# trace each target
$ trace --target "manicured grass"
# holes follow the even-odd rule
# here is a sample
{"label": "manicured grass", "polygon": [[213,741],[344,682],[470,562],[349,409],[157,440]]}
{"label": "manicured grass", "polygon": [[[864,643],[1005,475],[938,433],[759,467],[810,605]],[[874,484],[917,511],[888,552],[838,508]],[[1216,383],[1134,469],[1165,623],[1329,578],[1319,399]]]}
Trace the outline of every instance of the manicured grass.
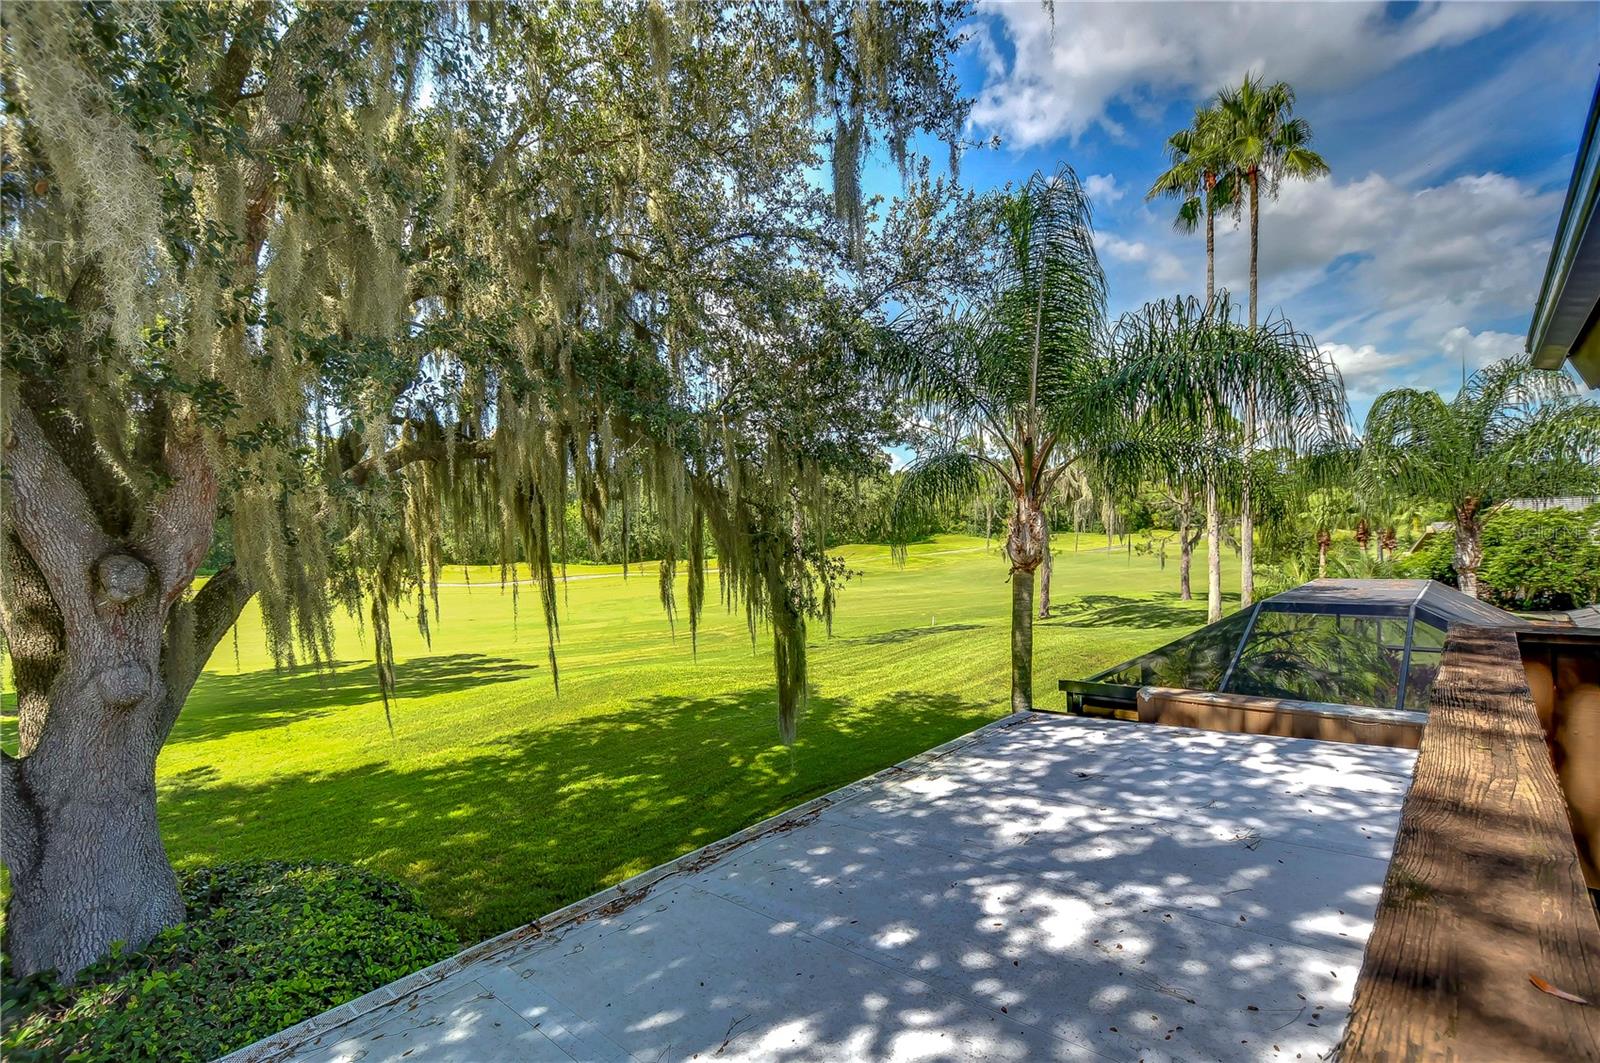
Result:
{"label": "manicured grass", "polygon": [[[514,927],[597,889],[976,727],[1007,711],[1009,594],[1004,561],[980,539],[944,537],[915,547],[902,570],[883,547],[843,547],[858,575],[842,593],[832,639],[815,626],[810,661],[815,694],[792,749],[777,743],[768,634],[752,649],[743,617],[709,605],[695,658],[682,622],[675,638],[659,606],[653,565],[625,580],[612,568],[574,569],[562,613],[559,698],[552,690],[536,597],[524,588],[518,616],[494,569],[472,570],[470,586],[444,586],[431,649],[409,623],[397,622],[398,697],[390,734],[375,685],[365,633],[341,619],[338,665],[328,671],[273,671],[253,609],[241,620],[236,650],[225,640],[196,688],[158,763],[160,810],[168,851],[179,866],[251,859],[347,861],[389,872],[415,885],[427,905],[469,941]],[[1056,679],[1081,676],[1165,642],[1204,621],[1204,602],[1178,602],[1176,564],[1105,549],[1104,539],[1085,535],[1077,553],[1070,537],[1056,540],[1055,616],[1036,629],[1037,701],[1057,707]],[[1194,574],[1203,596],[1204,560],[1198,557]]]}

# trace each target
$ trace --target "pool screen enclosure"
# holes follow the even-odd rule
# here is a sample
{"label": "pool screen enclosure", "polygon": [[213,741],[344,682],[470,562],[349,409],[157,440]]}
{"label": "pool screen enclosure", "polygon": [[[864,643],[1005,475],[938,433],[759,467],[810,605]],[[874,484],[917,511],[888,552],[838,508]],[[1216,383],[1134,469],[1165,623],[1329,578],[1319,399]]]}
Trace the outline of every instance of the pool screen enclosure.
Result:
{"label": "pool screen enclosure", "polygon": [[1062,682],[1070,710],[1081,711],[1086,703],[1114,709],[1133,707],[1140,687],[1153,686],[1395,710],[1424,711],[1451,622],[1490,626],[1517,625],[1517,616],[1430,580],[1319,579],[1274,596],[1178,640],[1081,681]]}

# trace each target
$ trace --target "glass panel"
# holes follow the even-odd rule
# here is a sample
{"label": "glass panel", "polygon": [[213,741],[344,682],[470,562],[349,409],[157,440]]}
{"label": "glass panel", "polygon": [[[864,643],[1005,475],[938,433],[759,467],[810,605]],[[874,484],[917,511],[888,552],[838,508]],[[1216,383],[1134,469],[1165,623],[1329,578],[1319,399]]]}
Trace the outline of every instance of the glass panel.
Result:
{"label": "glass panel", "polygon": [[1427,711],[1431,688],[1439,669],[1446,633],[1443,629],[1419,620],[1414,627],[1412,653],[1404,708],[1414,711]]}
{"label": "glass panel", "polygon": [[1097,681],[1135,686],[1153,685],[1198,690],[1216,690],[1237,648],[1248,622],[1249,611],[1245,610],[1201,629],[1182,639],[1141,656],[1096,677]]}
{"label": "glass panel", "polygon": [[1404,622],[1366,617],[1262,611],[1227,689],[1231,692],[1303,700],[1387,708],[1395,708],[1405,632]]}

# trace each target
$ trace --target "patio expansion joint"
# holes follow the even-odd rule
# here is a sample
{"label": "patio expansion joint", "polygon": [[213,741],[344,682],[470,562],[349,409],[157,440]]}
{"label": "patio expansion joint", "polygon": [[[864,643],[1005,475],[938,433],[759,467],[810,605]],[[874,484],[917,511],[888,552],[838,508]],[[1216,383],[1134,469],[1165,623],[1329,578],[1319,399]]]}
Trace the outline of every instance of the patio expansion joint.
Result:
{"label": "patio expansion joint", "polygon": [[1036,713],[1006,715],[965,734],[755,824],[597,892],[539,919],[468,947],[461,952],[220,1057],[215,1063],[276,1063],[308,1043],[324,1043],[329,1035],[375,1017],[407,998],[430,989],[474,963],[496,957],[598,915],[613,915],[645,899],[665,880],[675,875],[696,873],[730,853],[807,823],[826,809],[861,796],[878,783],[922,773],[946,757],[1002,731],[1034,723],[1045,717]]}

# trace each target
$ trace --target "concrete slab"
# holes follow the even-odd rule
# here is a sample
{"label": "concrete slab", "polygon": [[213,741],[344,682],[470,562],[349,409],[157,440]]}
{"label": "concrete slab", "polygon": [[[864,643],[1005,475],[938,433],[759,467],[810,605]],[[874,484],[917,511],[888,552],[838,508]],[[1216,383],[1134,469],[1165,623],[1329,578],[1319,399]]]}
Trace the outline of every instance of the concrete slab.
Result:
{"label": "concrete slab", "polygon": [[1415,752],[1042,715],[980,732],[955,751],[821,801],[805,817],[673,866],[621,899],[598,898],[500,948],[470,957],[433,982],[367,1009],[339,1028],[263,1046],[248,1058],[330,1063],[520,1059],[998,1060],[1019,1059],[1314,1059],[1330,1051],[1340,1036],[1393,840]]}

